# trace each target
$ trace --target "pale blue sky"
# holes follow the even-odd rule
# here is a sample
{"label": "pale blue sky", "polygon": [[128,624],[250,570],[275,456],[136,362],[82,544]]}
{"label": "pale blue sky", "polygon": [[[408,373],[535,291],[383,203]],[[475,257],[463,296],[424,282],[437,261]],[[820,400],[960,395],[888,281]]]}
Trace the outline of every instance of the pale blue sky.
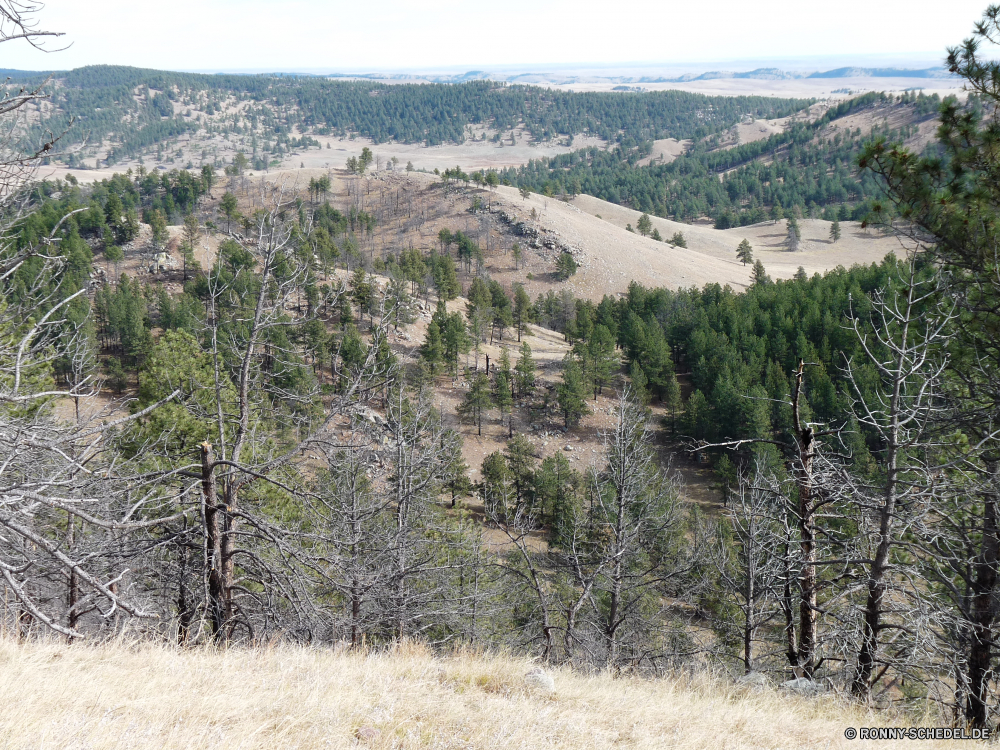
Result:
{"label": "pale blue sky", "polygon": [[340,0],[48,0],[41,19],[45,27],[66,32],[71,48],[48,56],[11,43],[0,46],[0,68],[65,69],[93,63],[113,63],[178,70],[233,70],[314,71],[464,69],[578,64],[685,63],[764,60],[799,59],[817,56],[866,64],[887,62],[939,63],[946,47],[964,39],[987,4],[984,0],[840,0],[833,2],[782,0],[647,1],[539,0],[458,1]]}

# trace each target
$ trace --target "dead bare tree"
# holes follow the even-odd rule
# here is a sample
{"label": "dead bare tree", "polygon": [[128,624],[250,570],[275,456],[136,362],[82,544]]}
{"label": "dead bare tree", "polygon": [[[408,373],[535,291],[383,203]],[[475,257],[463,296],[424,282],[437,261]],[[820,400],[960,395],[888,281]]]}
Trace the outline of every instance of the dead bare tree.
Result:
{"label": "dead bare tree", "polygon": [[[887,631],[918,641],[920,593],[909,586],[916,577],[897,552],[916,519],[912,512],[937,495],[935,478],[943,468],[931,457],[940,454],[931,428],[946,409],[941,399],[941,380],[948,361],[943,351],[955,313],[953,305],[934,302],[941,292],[936,278],[923,278],[912,256],[890,288],[873,296],[873,316],[864,322],[853,319],[854,331],[864,351],[866,363],[847,362],[846,377],[854,392],[853,410],[859,424],[877,436],[881,457],[877,481],[867,482],[857,473],[842,473],[839,484],[846,505],[853,506],[860,534],[849,547],[859,552],[850,562],[866,572],[857,577],[865,588],[855,672],[850,689],[857,697],[869,698],[873,685],[901,661],[887,656],[879,640]],[[875,387],[859,373],[865,363],[878,373]],[[898,637],[893,652],[902,656],[919,645],[904,648]]]}
{"label": "dead bare tree", "polygon": [[640,614],[641,609],[676,584],[690,568],[691,557],[679,551],[682,528],[677,482],[661,471],[652,457],[650,431],[644,411],[627,388],[620,398],[612,431],[605,438],[608,467],[598,475],[591,495],[590,524],[595,545],[594,556],[604,563],[593,587],[592,597],[603,642],[605,664],[616,669],[627,663],[636,664],[647,651],[646,632],[653,620]]}
{"label": "dead bare tree", "polygon": [[733,533],[732,547],[725,536],[719,538],[714,552],[715,564],[709,567],[709,575],[718,576],[723,588],[730,596],[738,613],[736,625],[742,644],[742,658],[745,674],[758,671],[758,664],[754,648],[759,639],[759,632],[782,614],[781,595],[783,584],[789,579],[785,543],[787,537],[784,488],[768,467],[765,458],[758,454],[754,459],[752,469],[741,472],[729,504],[728,520]]}

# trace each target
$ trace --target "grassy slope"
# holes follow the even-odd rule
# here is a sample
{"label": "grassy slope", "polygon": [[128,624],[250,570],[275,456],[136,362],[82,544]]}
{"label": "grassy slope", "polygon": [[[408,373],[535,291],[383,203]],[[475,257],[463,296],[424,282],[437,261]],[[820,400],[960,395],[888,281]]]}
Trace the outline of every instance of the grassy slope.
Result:
{"label": "grassy slope", "polygon": [[[786,696],[774,691],[748,692],[708,678],[647,680],[581,674],[555,668],[556,693],[552,698],[527,691],[522,677],[533,665],[523,658],[469,655],[440,658],[417,646],[405,645],[388,654],[358,654],[290,647],[243,651],[183,650],[157,645],[65,645],[54,643],[21,644],[0,638],[0,694],[5,695],[5,710],[0,716],[0,748],[335,748],[355,746],[359,728],[377,729],[380,735],[363,743],[373,748],[707,748],[889,747],[891,743],[848,742],[843,736],[844,727],[910,723],[864,712],[832,698],[809,700]],[[922,747],[944,747],[944,743],[915,743]]]}

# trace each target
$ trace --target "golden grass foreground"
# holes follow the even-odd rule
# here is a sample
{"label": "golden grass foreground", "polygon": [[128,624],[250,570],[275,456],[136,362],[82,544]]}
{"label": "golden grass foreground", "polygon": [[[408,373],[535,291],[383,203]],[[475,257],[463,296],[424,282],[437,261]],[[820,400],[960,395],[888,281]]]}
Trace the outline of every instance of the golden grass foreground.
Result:
{"label": "golden grass foreground", "polygon": [[22,643],[0,638],[0,749],[53,750],[260,748],[542,748],[584,750],[595,748],[810,748],[954,747],[956,743],[908,741],[876,742],[844,739],[844,728],[907,723],[851,706],[833,697],[805,699],[770,690],[745,690],[712,678],[648,680],[583,674],[560,668],[551,669],[557,691],[551,697],[528,690],[523,676],[534,666],[528,659],[499,655],[436,656],[420,645],[406,644],[386,653],[355,653],[284,646],[254,650],[183,649],[147,643],[66,646],[59,643]]}

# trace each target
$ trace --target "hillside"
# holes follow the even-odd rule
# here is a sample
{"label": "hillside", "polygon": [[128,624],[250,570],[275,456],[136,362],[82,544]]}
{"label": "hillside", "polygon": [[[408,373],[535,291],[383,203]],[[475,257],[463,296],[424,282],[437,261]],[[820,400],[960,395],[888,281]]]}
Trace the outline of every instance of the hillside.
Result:
{"label": "hillside", "polygon": [[874,177],[856,169],[856,159],[866,141],[880,138],[921,151],[933,137],[940,98],[911,93],[896,97],[880,93],[813,105],[788,118],[760,120],[747,118],[736,126],[694,141],[682,155],[669,154],[661,143],[624,137],[614,149],[586,149],[552,157],[538,158],[517,169],[504,169],[500,178],[512,185],[548,195],[587,194],[656,215],[690,223],[708,217],[720,228],[756,224],[777,214],[861,220],[867,212],[868,200],[882,196],[882,186]]}
{"label": "hillside", "polygon": [[[41,642],[26,644],[0,639],[0,687],[6,695],[17,695],[17,709],[0,716],[0,734],[4,748],[85,747],[91,750],[171,750],[183,748],[348,748],[540,748],[572,750],[682,748],[898,748],[899,741],[852,743],[844,738],[845,727],[922,725],[927,722],[868,712],[829,698],[809,699],[791,696],[772,688],[755,691],[705,676],[647,679],[553,668],[554,694],[530,688],[524,676],[535,667],[529,659],[476,653],[436,657],[423,647],[404,643],[387,652],[354,652],[286,646],[248,650],[183,650],[156,644],[65,645]],[[953,745],[942,742],[919,742],[918,747],[941,748]]]}
{"label": "hillside", "polygon": [[[666,238],[680,231],[685,237],[687,249],[641,236],[626,229],[627,224],[636,227],[640,212],[585,195],[578,196],[568,204],[534,195],[525,203],[543,210],[541,223],[568,245],[579,249],[580,270],[564,284],[577,295],[597,301],[605,294],[618,294],[626,291],[631,281],[654,287],[681,288],[716,283],[740,289],[749,285],[752,268],[736,260],[736,247],[744,237],[753,245],[755,259],[760,259],[772,278],[792,278],[801,265],[807,274],[820,273],[841,266],[879,262],[888,253],[900,251],[898,239],[863,231],[857,222],[842,222],[843,237],[836,244],[829,240],[830,222],[817,219],[800,221],[803,236],[799,251],[789,252],[784,245],[786,234],[784,223],[774,224],[770,221],[737,229],[719,230],[704,224],[691,225],[651,216],[652,225]],[[514,190],[500,191],[516,203]]]}
{"label": "hillside", "polygon": [[22,85],[44,87],[49,97],[26,109],[25,141],[35,151],[48,133],[61,133],[60,148],[53,159],[72,167],[118,166],[147,157],[161,164],[221,164],[242,150],[255,170],[297,163],[291,158],[315,148],[333,152],[333,142],[364,138],[375,144],[463,145],[467,142],[487,141],[496,149],[518,145],[517,129],[533,143],[552,143],[584,135],[607,143],[626,133],[639,138],[700,138],[741,121],[745,117],[782,117],[808,104],[808,100],[770,97],[710,97],[676,90],[638,94],[561,92],[539,87],[474,81],[458,84],[395,84],[280,75],[204,75],[100,65],[49,74],[16,72],[6,85],[11,91]]}

